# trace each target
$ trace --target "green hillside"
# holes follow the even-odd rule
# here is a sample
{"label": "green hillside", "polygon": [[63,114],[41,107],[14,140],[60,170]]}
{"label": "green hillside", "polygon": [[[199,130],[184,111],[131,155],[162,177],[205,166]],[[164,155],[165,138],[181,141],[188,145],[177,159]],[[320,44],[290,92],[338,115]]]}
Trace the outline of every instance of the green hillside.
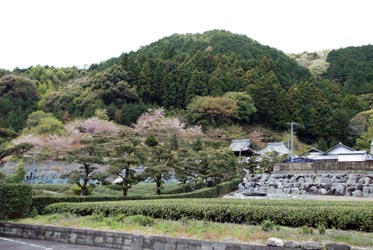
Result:
{"label": "green hillside", "polygon": [[[287,123],[293,120],[299,124],[295,130],[303,142],[323,145],[325,147],[341,141],[353,146],[358,135],[354,132],[354,137],[349,136],[350,131],[349,124],[351,119],[360,112],[370,109],[373,102],[372,83],[373,46],[354,47],[331,51],[321,69],[315,73],[300,65],[311,66],[305,61],[322,59],[308,56],[296,56],[289,57],[281,51],[264,45],[243,35],[234,34],[224,30],[214,30],[199,34],[175,34],[161,39],[142,48],[137,51],[126,53],[98,64],[92,64],[88,69],[68,68],[57,68],[50,66],[34,66],[27,69],[16,69],[11,72],[0,70],[0,79],[1,126],[20,132],[26,124],[27,117],[32,111],[40,110],[51,113],[62,122],[91,117],[98,111],[105,110],[109,119],[122,125],[132,125],[142,113],[153,107],[164,107],[168,114],[175,115],[188,125],[202,124],[204,130],[232,125],[245,126],[260,126],[279,131],[288,129]],[[21,89],[32,89],[23,98]],[[10,81],[9,75],[15,75],[14,80]],[[19,88],[11,90],[15,86],[24,86]]]}
{"label": "green hillside", "polygon": [[330,65],[326,73],[326,78],[327,78],[338,83],[343,87],[346,92],[354,94],[364,94],[373,92],[373,45],[365,45],[367,46],[354,47],[350,47],[342,49],[332,51],[328,54],[327,61]]}

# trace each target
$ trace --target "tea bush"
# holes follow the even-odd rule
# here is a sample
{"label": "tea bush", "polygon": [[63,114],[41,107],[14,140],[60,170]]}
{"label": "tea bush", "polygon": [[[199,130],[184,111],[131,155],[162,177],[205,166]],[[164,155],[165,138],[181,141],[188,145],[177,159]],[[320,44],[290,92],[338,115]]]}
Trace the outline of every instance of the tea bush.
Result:
{"label": "tea bush", "polygon": [[123,215],[128,216],[141,214],[149,217],[177,220],[184,218],[199,220],[204,220],[217,222],[238,223],[244,223],[258,225],[267,219],[277,225],[297,227],[301,227],[305,225],[316,227],[322,223],[327,228],[362,230],[369,232],[373,231],[373,202],[354,202],[355,206],[343,205],[350,203],[340,202],[324,202],[312,201],[312,203],[301,201],[252,200],[248,201],[225,199],[170,199],[168,200],[128,201],[110,202],[72,203],[62,203],[49,205],[45,210],[49,213],[70,213],[80,215],[90,215],[94,213],[101,213],[107,216]]}

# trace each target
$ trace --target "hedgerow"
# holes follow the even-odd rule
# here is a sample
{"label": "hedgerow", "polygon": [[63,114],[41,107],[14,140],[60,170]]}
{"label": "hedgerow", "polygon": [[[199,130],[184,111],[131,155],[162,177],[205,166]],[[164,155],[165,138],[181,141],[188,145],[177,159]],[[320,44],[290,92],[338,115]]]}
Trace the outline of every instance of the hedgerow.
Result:
{"label": "hedgerow", "polygon": [[23,217],[29,213],[31,204],[31,198],[32,190],[30,186],[22,184],[0,184],[0,219],[17,218]]}
{"label": "hedgerow", "polygon": [[214,187],[202,189],[192,192],[178,194],[158,195],[146,195],[123,196],[69,196],[59,197],[41,196],[32,198],[32,206],[37,210],[39,214],[43,214],[43,209],[47,206],[54,203],[67,202],[87,202],[110,201],[137,200],[169,199],[190,198],[214,198],[219,197],[225,194],[236,190],[240,179],[236,179],[230,182],[221,183]]}
{"label": "hedgerow", "polygon": [[322,224],[328,228],[360,230],[371,232],[373,231],[373,202],[354,202],[355,206],[345,202],[324,202],[312,201],[314,204],[302,201],[278,201],[268,200],[259,202],[255,200],[245,201],[236,201],[224,199],[204,199],[203,202],[199,199],[173,199],[168,200],[127,201],[111,202],[71,203],[62,203],[50,205],[45,209],[47,213],[70,213],[83,216],[94,214],[102,214],[106,216],[112,216],[119,215],[129,216],[139,214],[156,218],[176,220],[183,218],[229,223],[243,223],[257,225],[261,224],[264,220],[269,220],[278,225],[297,227],[305,225],[315,227]]}

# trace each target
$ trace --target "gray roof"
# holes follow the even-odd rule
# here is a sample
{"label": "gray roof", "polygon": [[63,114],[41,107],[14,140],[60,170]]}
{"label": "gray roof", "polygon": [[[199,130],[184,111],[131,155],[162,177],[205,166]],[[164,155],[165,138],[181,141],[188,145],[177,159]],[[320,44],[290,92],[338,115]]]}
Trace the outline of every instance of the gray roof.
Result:
{"label": "gray roof", "polygon": [[264,154],[269,152],[273,152],[274,151],[279,153],[280,155],[291,154],[290,150],[287,148],[284,142],[275,142],[273,143],[268,143],[267,147],[257,152],[259,154]]}
{"label": "gray roof", "polygon": [[320,153],[324,153],[324,152],[316,148],[313,147],[303,153],[304,154],[310,153],[313,152]]}
{"label": "gray roof", "polygon": [[250,139],[242,139],[238,140],[232,140],[231,145],[230,143],[229,149],[235,152],[244,151],[251,151],[251,143]]}
{"label": "gray roof", "polygon": [[[324,151],[324,155],[330,155],[330,151],[331,152],[336,149],[338,148],[342,148],[349,152],[351,152],[356,151],[356,150],[345,145],[340,142],[339,143],[325,152]],[[338,154],[340,154],[339,152]]]}

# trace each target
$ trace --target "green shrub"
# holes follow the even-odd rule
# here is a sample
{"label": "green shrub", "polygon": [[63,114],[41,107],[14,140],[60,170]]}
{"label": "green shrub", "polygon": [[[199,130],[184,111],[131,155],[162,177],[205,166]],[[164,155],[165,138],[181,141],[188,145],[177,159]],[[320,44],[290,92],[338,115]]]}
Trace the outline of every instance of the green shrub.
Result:
{"label": "green shrub", "polygon": [[140,215],[133,215],[135,216],[130,216],[125,219],[125,221],[127,221],[133,224],[139,225],[142,226],[150,226],[154,225],[154,218],[148,216]]}
{"label": "green shrub", "polygon": [[23,184],[0,184],[0,219],[10,219],[24,217],[29,213],[32,200],[31,197],[32,193],[32,189],[30,186]]}
{"label": "green shrub", "polygon": [[360,230],[369,232],[373,231],[373,202],[353,202],[354,206],[350,203],[345,202],[315,201],[310,202],[301,200],[294,201],[290,200],[281,201],[275,200],[250,200],[216,199],[170,199],[166,200],[158,199],[143,201],[135,200],[107,202],[67,203],[51,204],[44,210],[48,213],[70,213],[83,216],[95,213],[101,213],[107,216],[115,216],[119,215],[128,216],[141,214],[150,217],[176,220],[185,219],[204,220],[208,221],[232,223],[245,223],[253,225],[261,224],[267,220],[272,222],[277,225],[296,227],[300,227],[304,225],[308,225],[315,228],[322,223],[328,228],[334,228],[346,230]]}
{"label": "green shrub", "polygon": [[305,225],[301,227],[302,234],[305,235],[312,235],[313,233],[313,228],[306,225]]}
{"label": "green shrub", "polygon": [[[73,185],[72,185],[69,191],[71,191],[69,192],[75,195],[80,195],[81,193],[81,187],[76,184],[75,184]],[[92,194],[93,188],[96,186],[93,184],[88,184],[87,187],[88,191],[88,195]]]}
{"label": "green shrub", "polygon": [[109,201],[137,200],[167,199],[190,198],[215,198],[229,192],[236,190],[239,182],[238,179],[228,183],[233,183],[226,186],[226,183],[221,183],[216,187],[200,189],[196,191],[186,193],[158,195],[134,195],[125,197],[123,196],[84,196],[86,197],[78,196],[52,197],[44,196],[46,197],[41,196],[32,198],[32,206],[36,208],[40,215],[43,213],[44,208],[50,204],[64,202],[86,202]]}
{"label": "green shrub", "polygon": [[240,178],[236,178],[238,179],[235,179],[230,182],[225,182],[221,183],[216,186],[217,190],[217,196],[219,197],[231,192],[232,192],[238,189],[238,184],[242,182],[242,179]]}
{"label": "green shrub", "polygon": [[273,221],[269,220],[264,220],[261,225],[261,229],[265,232],[267,232],[271,231],[275,228],[276,224]]}
{"label": "green shrub", "polygon": [[317,225],[317,230],[318,228],[319,234],[320,234],[324,235],[326,232],[326,228],[325,224],[321,223]]}

